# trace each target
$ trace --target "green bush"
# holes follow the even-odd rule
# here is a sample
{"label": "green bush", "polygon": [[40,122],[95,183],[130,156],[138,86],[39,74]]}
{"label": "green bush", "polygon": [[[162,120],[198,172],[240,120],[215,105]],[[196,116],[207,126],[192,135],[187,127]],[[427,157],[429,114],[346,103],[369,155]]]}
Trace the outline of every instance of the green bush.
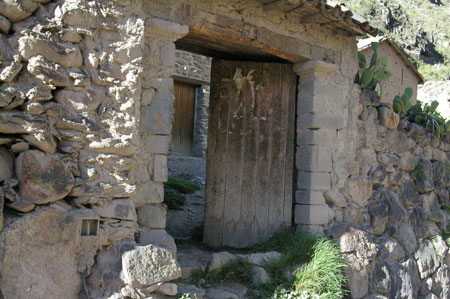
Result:
{"label": "green bush", "polygon": [[164,190],[164,202],[170,210],[180,210],[182,206],[183,206],[186,200],[186,197],[177,190],[170,187],[165,187]]}
{"label": "green bush", "polygon": [[200,186],[194,182],[188,181],[185,177],[181,176],[177,176],[179,177],[169,177],[167,182],[163,184],[165,187],[169,187],[178,191],[181,193],[186,194],[191,194],[198,190],[200,190]]}
{"label": "green bush", "polygon": [[200,186],[192,181],[192,176],[185,174],[183,174],[176,177],[169,177],[167,182],[164,183],[164,202],[168,207],[169,209],[176,210],[180,210],[184,204],[186,200],[185,194],[191,194],[198,190],[200,190]]}

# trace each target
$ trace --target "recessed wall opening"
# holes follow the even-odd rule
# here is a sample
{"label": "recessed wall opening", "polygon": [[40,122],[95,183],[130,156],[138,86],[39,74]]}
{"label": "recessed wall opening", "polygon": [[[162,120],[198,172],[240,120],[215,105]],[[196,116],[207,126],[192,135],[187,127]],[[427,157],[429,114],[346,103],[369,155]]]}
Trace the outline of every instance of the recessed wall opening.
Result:
{"label": "recessed wall opening", "polygon": [[[175,202],[178,195],[173,194],[173,183],[193,183],[200,187],[190,194],[182,194],[186,199],[183,206],[170,208],[167,217],[167,230],[177,241],[186,240],[201,241],[211,247],[225,247],[244,248],[268,238],[281,228],[292,224],[292,199],[293,187],[295,106],[297,79],[291,63],[279,57],[250,46],[235,45],[212,38],[206,38],[189,34],[176,42],[177,50],[176,72],[174,88],[175,101],[170,152],[168,161],[169,181],[166,185],[165,202],[171,195]],[[206,62],[209,66],[195,72],[196,67],[202,68],[198,61]],[[199,74],[206,69],[206,76]]]}
{"label": "recessed wall opening", "polygon": [[80,234],[82,237],[97,236],[98,232],[99,224],[99,220],[97,219],[82,219],[81,225],[81,229]]}

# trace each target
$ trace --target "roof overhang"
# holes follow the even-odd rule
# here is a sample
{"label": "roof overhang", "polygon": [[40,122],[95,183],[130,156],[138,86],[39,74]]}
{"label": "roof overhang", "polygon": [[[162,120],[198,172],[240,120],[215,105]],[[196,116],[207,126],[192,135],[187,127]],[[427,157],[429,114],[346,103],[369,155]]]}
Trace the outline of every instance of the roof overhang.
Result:
{"label": "roof overhang", "polygon": [[353,36],[364,36],[368,34],[372,36],[377,36],[378,30],[371,26],[367,20],[351,11],[343,4],[338,1],[332,0],[257,0],[264,4],[268,9],[277,7],[287,13],[297,16],[300,22],[304,24],[313,23],[330,28],[342,34]]}

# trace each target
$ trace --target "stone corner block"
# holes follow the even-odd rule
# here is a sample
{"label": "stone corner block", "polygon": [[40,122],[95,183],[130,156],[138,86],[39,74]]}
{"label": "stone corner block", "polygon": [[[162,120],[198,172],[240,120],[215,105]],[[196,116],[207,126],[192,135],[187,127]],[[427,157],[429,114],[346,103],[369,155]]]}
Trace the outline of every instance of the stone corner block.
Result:
{"label": "stone corner block", "polygon": [[146,152],[154,154],[168,154],[170,141],[170,136],[166,135],[148,135],[144,137],[146,147],[145,150]]}
{"label": "stone corner block", "polygon": [[306,233],[323,236],[324,235],[325,235],[323,226],[313,225],[304,225],[300,224],[296,226],[296,231],[300,231],[301,232]]}
{"label": "stone corner block", "polygon": [[297,185],[299,189],[307,190],[324,191],[328,191],[330,188],[330,174],[328,173],[309,172],[299,171],[298,174],[297,181],[298,179]]}
{"label": "stone corner block", "polygon": [[295,224],[312,225],[324,225],[328,224],[329,220],[329,207],[326,205],[295,205]]}
{"label": "stone corner block", "polygon": [[153,181],[158,182],[166,182],[168,177],[167,156],[165,155],[156,155],[154,156],[153,175]]}
{"label": "stone corner block", "polygon": [[297,190],[295,194],[295,201],[297,204],[310,205],[323,205],[326,203],[322,192],[317,191],[301,190]]}
{"label": "stone corner block", "polygon": [[137,209],[137,218],[138,224],[151,229],[162,229],[166,227],[166,219],[167,209],[166,205],[162,204],[153,204],[149,205],[142,206]]}
{"label": "stone corner block", "polygon": [[305,145],[301,145],[297,147],[296,165],[299,170],[303,171],[326,172],[331,172],[332,168],[331,149],[325,146]]}
{"label": "stone corner block", "polygon": [[150,17],[145,20],[146,33],[153,36],[170,39],[172,40],[176,40],[188,34],[190,28],[186,25],[184,25],[170,21],[154,17]]}
{"label": "stone corner block", "polygon": [[114,218],[119,219],[136,221],[137,219],[136,213],[133,201],[129,199],[115,199],[102,206],[93,206],[94,212],[101,217],[106,218]]}
{"label": "stone corner block", "polygon": [[298,129],[332,129],[336,130],[344,128],[344,118],[334,115],[325,114],[321,113],[306,113],[298,115],[297,125]]}
{"label": "stone corner block", "polygon": [[338,68],[339,67],[335,64],[329,63],[319,60],[308,60],[308,61],[295,64],[294,67],[294,71],[300,76],[307,76],[316,75],[316,74],[324,76],[324,77],[334,75],[334,74]]}

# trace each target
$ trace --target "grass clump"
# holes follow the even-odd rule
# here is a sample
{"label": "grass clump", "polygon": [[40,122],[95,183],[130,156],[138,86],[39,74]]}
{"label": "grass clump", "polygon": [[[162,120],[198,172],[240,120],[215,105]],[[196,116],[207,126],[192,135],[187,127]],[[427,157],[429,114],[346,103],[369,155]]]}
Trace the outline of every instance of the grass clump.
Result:
{"label": "grass clump", "polygon": [[294,286],[295,292],[305,295],[309,298],[317,295],[321,298],[328,299],[343,298],[345,294],[343,287],[343,285],[346,280],[343,270],[344,270],[345,264],[340,255],[340,251],[336,244],[331,241],[324,238],[319,238],[313,247],[314,253],[310,262],[301,267],[295,274]]}
{"label": "grass clump", "polygon": [[[341,256],[339,247],[334,241],[327,238],[299,232],[289,228],[283,230],[267,241],[256,245],[248,249],[246,253],[277,251],[281,253],[281,258],[277,261],[272,260],[265,263],[263,267],[270,276],[270,282],[258,286],[252,285],[252,265],[242,259],[236,259],[226,264],[223,268],[211,271],[199,270],[193,273],[192,283],[200,286],[228,282],[239,282],[249,287],[247,297],[251,299],[263,298],[280,299],[309,299],[313,298],[334,299],[344,298],[348,292],[344,288],[346,281],[344,273],[345,263]],[[293,274],[287,276],[287,271]]]}
{"label": "grass clump", "polygon": [[192,273],[192,281],[195,285],[199,285],[208,284],[208,285],[220,283],[231,282],[240,282],[246,285],[251,285],[251,277],[252,265],[246,261],[242,259],[237,258],[225,264],[222,268],[209,271],[200,269]]}
{"label": "grass clump", "polygon": [[[295,231],[294,229],[289,228],[281,231],[269,240],[265,242],[254,246],[249,249],[250,252],[258,252],[277,251],[281,253],[281,257],[279,261],[271,261],[265,264],[264,267],[271,279],[268,283],[255,287],[253,292],[250,292],[249,298],[269,298],[276,299],[299,298],[316,298],[335,299],[344,298],[347,292],[343,287],[346,282],[346,278],[344,274],[345,263],[341,256],[339,247],[334,241],[327,238]],[[294,274],[290,277],[285,273],[288,271]]]}
{"label": "grass clump", "polygon": [[184,174],[174,177],[169,177],[167,182],[164,185],[164,202],[168,207],[169,209],[174,210],[180,210],[184,204],[186,200],[185,194],[191,194],[200,189],[200,186],[194,182],[192,176]]}

